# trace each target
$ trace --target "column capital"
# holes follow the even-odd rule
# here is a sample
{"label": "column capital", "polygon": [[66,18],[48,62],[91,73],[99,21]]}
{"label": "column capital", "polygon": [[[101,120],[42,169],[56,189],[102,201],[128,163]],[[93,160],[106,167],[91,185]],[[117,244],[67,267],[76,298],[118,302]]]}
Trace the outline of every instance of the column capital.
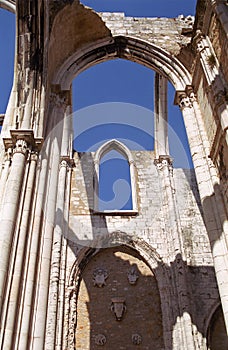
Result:
{"label": "column capital", "polygon": [[158,170],[162,170],[164,167],[168,167],[170,171],[171,170],[173,169],[173,159],[168,155],[161,155],[156,159],[154,160],[154,164],[155,164]]}
{"label": "column capital", "polygon": [[192,86],[191,85],[187,85],[184,91],[176,91],[174,102],[175,105],[179,105],[180,109],[182,110],[186,108],[192,108],[193,106],[193,102],[196,102],[197,100],[197,99]]}
{"label": "column capital", "polygon": [[22,139],[18,139],[16,142],[16,143],[13,150],[13,154],[18,153],[23,153],[21,154],[26,155],[29,149],[28,150],[28,145],[26,141]]}
{"label": "column capital", "polygon": [[40,151],[43,142],[43,138],[36,138],[35,139],[33,130],[27,130],[19,129],[21,130],[13,129],[15,130],[10,130],[10,133],[11,137],[7,138],[3,138],[4,145],[6,150],[10,148],[14,149],[14,153],[17,152],[24,152],[23,150],[25,147],[25,142],[26,144],[26,148],[27,148],[33,151]]}
{"label": "column capital", "polygon": [[189,96],[184,92],[179,94],[178,95],[175,99],[177,103],[175,104],[178,104],[180,109],[182,110],[186,108],[192,108],[192,103]]}
{"label": "column capital", "polygon": [[75,164],[74,159],[69,156],[61,156],[60,159],[60,168],[62,167],[66,167],[67,169],[75,167]]}

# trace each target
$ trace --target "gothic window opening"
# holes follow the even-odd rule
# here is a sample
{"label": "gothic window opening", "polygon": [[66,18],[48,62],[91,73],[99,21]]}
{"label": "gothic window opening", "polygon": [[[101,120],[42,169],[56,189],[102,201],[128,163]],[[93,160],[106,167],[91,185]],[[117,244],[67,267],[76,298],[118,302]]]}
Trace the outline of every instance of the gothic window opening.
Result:
{"label": "gothic window opening", "polygon": [[137,211],[135,187],[135,176],[134,161],[131,153],[125,145],[116,140],[110,140],[101,146],[97,151],[95,155],[94,191],[94,209],[99,212],[122,212],[131,213]]}
{"label": "gothic window opening", "polygon": [[99,211],[112,210],[132,210],[132,199],[131,188],[130,173],[129,164],[126,158],[117,151],[111,151],[101,158],[99,166]]}

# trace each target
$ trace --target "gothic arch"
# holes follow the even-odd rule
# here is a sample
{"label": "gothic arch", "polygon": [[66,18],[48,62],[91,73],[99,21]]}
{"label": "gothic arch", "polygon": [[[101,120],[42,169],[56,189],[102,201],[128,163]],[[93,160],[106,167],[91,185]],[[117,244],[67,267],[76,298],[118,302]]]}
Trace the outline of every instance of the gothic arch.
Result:
{"label": "gothic arch", "polygon": [[14,13],[16,12],[16,4],[15,0],[0,0],[0,8],[2,8]]}
{"label": "gothic arch", "polygon": [[191,75],[180,61],[168,52],[154,44],[148,42],[144,40],[128,36],[118,36],[114,37],[110,37],[98,40],[91,44],[89,44],[74,52],[74,54],[67,58],[60,68],[56,72],[52,84],[59,84],[63,90],[69,90],[72,81],[79,73],[96,64],[104,62],[112,59],[121,58],[136,62],[154,70],[163,76],[165,76],[174,86],[176,90],[185,90],[186,86],[191,84]]}
{"label": "gothic arch", "polygon": [[[163,327],[164,341],[165,343],[166,333],[168,337],[170,327],[171,327],[169,318],[165,316],[167,313],[166,305],[173,303],[170,299],[170,294],[168,293],[170,281],[166,267],[161,258],[154,248],[153,248],[141,238],[135,237],[128,235],[125,232],[117,231],[108,235],[108,237],[104,237],[105,242],[107,247],[122,246],[126,246],[134,250],[146,261],[148,266],[153,272],[157,281],[161,304],[162,315],[164,315],[163,320]],[[90,247],[84,247],[79,253],[77,259],[73,265],[68,280],[66,300],[66,316],[65,323],[66,327],[65,342],[67,349],[74,350],[75,338],[75,332],[77,320],[77,298],[82,274],[85,268],[92,258],[103,249],[99,249]],[[107,245],[108,241],[110,245]]]}
{"label": "gothic arch", "polygon": [[130,179],[131,184],[132,202],[132,210],[128,210],[127,212],[131,212],[137,213],[137,204],[136,185],[136,181],[135,166],[133,157],[129,149],[124,144],[117,140],[113,139],[112,139],[101,145],[99,149],[96,151],[94,161],[94,207],[95,211],[99,211],[99,205],[98,201],[99,195],[98,196],[99,190],[99,167],[101,158],[107,153],[112,150],[114,150],[118,152],[124,156],[128,162],[129,163]]}

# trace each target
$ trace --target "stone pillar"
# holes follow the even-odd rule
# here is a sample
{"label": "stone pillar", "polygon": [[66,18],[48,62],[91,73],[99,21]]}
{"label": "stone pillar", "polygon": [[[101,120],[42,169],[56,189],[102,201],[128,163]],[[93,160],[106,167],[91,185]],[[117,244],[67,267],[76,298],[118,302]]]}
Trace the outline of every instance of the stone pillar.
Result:
{"label": "stone pillar", "polygon": [[12,150],[13,149],[9,148],[6,153],[5,156],[5,160],[3,166],[2,173],[1,171],[0,188],[0,206],[1,204],[4,196],[5,190],[5,188],[7,180],[9,173],[11,161],[12,154]]}
{"label": "stone pillar", "polygon": [[[34,298],[36,294],[36,290],[35,285],[38,260],[39,250],[41,243],[41,238],[42,222],[44,218],[44,203],[46,187],[48,166],[48,162],[47,157],[43,157],[40,161],[37,171],[38,185],[36,191],[35,206],[34,211],[31,216],[31,232],[31,236],[29,240],[28,246],[27,257],[24,269],[25,269],[25,277],[26,283],[23,291],[21,297],[23,301],[23,306],[20,317],[20,324],[18,344],[18,349],[25,349],[29,348],[31,339],[30,336],[30,328],[32,324],[32,313],[34,309]],[[45,147],[46,154],[50,153],[50,143],[49,141]]]}
{"label": "stone pillar", "polygon": [[36,268],[36,284],[35,282],[36,293],[34,302],[36,311],[36,317],[33,318],[33,328],[31,334],[32,341],[30,345],[34,350],[42,349],[45,345],[45,337],[47,322],[46,316],[48,307],[48,298],[50,282],[50,277],[52,253],[52,246],[55,223],[56,209],[56,202],[59,190],[58,185],[59,163],[61,152],[64,120],[66,109],[69,104],[69,91],[59,91],[54,93],[53,93],[50,113],[51,113],[54,124],[52,130],[50,127],[47,139],[51,149],[43,155],[48,157],[48,164],[46,176],[45,192],[44,196],[45,200],[43,210],[44,215],[42,220],[41,241],[40,243],[42,248],[39,252],[38,261]]}
{"label": "stone pillar", "polygon": [[205,222],[211,246],[215,269],[221,301],[223,308],[224,316],[227,329],[228,329],[228,252],[226,239],[227,223],[227,218],[226,213],[219,188],[219,179],[215,174],[214,167],[206,152],[205,141],[206,133],[202,133],[203,124],[201,120],[202,118],[198,108],[196,99],[186,91],[177,93],[179,105],[182,111],[187,133],[198,185],[200,195],[203,209]]}
{"label": "stone pillar", "polygon": [[6,184],[4,200],[2,205],[1,216],[2,219],[1,224],[0,247],[1,245],[0,264],[0,312],[2,308],[2,304],[4,296],[4,290],[6,286],[6,282],[9,265],[10,253],[14,235],[14,231],[16,223],[18,210],[18,206],[21,193],[21,188],[24,174],[28,148],[27,143],[24,139],[17,139],[13,152],[12,163],[8,179]]}
{"label": "stone pillar", "polygon": [[169,155],[168,136],[168,122],[167,118],[168,114],[167,109],[167,79],[156,72],[155,77],[154,109],[155,115],[154,114],[155,124],[155,151],[157,159],[161,155]]}
{"label": "stone pillar", "polygon": [[18,313],[20,309],[20,300],[19,296],[21,291],[23,288],[23,266],[25,262],[26,251],[26,247],[28,247],[29,235],[29,224],[31,217],[31,209],[32,199],[34,192],[34,184],[36,172],[37,153],[32,152],[29,157],[29,167],[22,211],[22,215],[20,221],[20,225],[18,234],[17,247],[14,264],[14,270],[12,278],[12,282],[9,295],[9,300],[8,307],[6,313],[7,313],[4,333],[4,337],[3,348],[10,349],[15,343],[15,339],[17,336],[17,321],[19,317]]}
{"label": "stone pillar", "polygon": [[175,193],[175,185],[173,179],[173,174],[172,159],[168,156],[159,156],[159,158],[155,160],[155,164],[157,167],[160,180],[161,178],[162,200],[162,210],[164,217],[164,221],[166,225],[165,229],[167,237],[167,245],[168,259],[167,263],[170,264],[170,272],[173,283],[173,304],[169,307],[173,318],[172,332],[173,342],[173,350],[178,350],[181,344],[184,350],[195,350],[192,324],[190,314],[191,316],[191,311],[188,288],[186,278],[187,272],[183,247],[181,235],[181,229],[179,215],[176,202]]}
{"label": "stone pillar", "polygon": [[59,285],[61,260],[63,236],[64,236],[64,220],[65,198],[65,194],[67,173],[69,165],[69,160],[62,158],[60,165],[58,184],[58,189],[56,209],[55,224],[53,239],[51,264],[50,281],[49,297],[47,319],[47,323],[45,343],[45,348],[48,350],[54,350],[56,342],[56,330],[58,321],[57,317],[58,309]]}

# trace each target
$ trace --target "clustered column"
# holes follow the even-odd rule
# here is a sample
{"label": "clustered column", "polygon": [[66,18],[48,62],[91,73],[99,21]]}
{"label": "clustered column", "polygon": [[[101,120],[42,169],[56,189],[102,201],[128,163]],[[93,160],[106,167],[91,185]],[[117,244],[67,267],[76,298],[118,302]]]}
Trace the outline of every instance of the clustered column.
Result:
{"label": "clustered column", "polygon": [[18,139],[13,150],[12,162],[10,171],[5,190],[4,195],[1,213],[2,222],[1,225],[1,235],[0,237],[2,250],[0,256],[0,310],[1,312],[4,290],[6,285],[7,273],[9,265],[10,252],[14,235],[14,231],[17,219],[18,207],[20,196],[23,177],[24,176],[25,166],[28,150],[28,146],[25,140],[21,139]]}
{"label": "clustered column", "polygon": [[156,72],[155,81],[155,140],[155,152],[156,156],[155,163],[157,167],[159,176],[161,180],[162,192],[162,205],[164,220],[166,224],[165,228],[167,235],[167,248],[168,260],[171,264],[170,269],[175,288],[174,294],[175,293],[178,306],[174,307],[175,301],[173,307],[176,313],[176,319],[173,320],[175,327],[172,331],[172,335],[174,344],[181,344],[186,349],[191,350],[195,349],[192,325],[190,314],[190,305],[188,296],[189,294],[186,279],[186,272],[184,252],[182,248],[180,219],[175,196],[175,186],[173,178],[173,170],[172,159],[169,154],[168,137],[168,129],[167,96],[167,79]]}
{"label": "clustered column", "polygon": [[226,212],[219,188],[219,180],[215,173],[213,165],[207,154],[205,144],[205,132],[202,130],[203,126],[202,116],[198,107],[195,95],[193,93],[192,89],[187,88],[186,91],[177,92],[177,98],[180,108],[182,111],[188,137],[197,180],[204,213],[205,221],[210,241],[218,285],[219,290],[224,313],[225,322],[228,330],[228,254],[226,238],[227,222]]}

